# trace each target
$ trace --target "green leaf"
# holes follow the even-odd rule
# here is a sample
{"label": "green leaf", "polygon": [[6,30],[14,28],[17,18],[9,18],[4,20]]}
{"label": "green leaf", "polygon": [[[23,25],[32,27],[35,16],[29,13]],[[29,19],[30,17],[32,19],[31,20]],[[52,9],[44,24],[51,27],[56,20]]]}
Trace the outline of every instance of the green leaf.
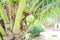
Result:
{"label": "green leaf", "polygon": [[45,31],[45,28],[42,26],[38,26],[40,27],[31,27],[29,31],[27,32],[30,33],[37,35],[40,33]]}
{"label": "green leaf", "polygon": [[20,0],[15,0],[13,1],[18,2]]}
{"label": "green leaf", "polygon": [[7,0],[8,5],[12,7],[14,6],[14,0]]}
{"label": "green leaf", "polygon": [[6,3],[6,0],[0,0],[1,2],[2,3]]}

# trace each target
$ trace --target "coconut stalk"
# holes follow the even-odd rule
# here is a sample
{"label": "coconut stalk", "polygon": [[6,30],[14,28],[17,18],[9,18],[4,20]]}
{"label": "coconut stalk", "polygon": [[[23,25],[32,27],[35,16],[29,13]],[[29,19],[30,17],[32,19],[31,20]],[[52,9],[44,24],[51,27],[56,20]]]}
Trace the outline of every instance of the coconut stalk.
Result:
{"label": "coconut stalk", "polygon": [[0,39],[1,40],[2,40],[1,36]]}
{"label": "coconut stalk", "polygon": [[4,9],[1,3],[0,4],[0,14],[2,18],[3,19],[5,24],[10,22],[9,21],[9,20],[5,11],[4,10]]}
{"label": "coconut stalk", "polygon": [[21,0],[19,3],[19,5],[16,16],[14,25],[13,32],[15,32],[19,31],[20,27],[21,19],[23,13],[24,7],[26,3],[26,0]]}
{"label": "coconut stalk", "polygon": [[0,24],[0,32],[3,36],[4,35],[6,34],[4,30]]}

